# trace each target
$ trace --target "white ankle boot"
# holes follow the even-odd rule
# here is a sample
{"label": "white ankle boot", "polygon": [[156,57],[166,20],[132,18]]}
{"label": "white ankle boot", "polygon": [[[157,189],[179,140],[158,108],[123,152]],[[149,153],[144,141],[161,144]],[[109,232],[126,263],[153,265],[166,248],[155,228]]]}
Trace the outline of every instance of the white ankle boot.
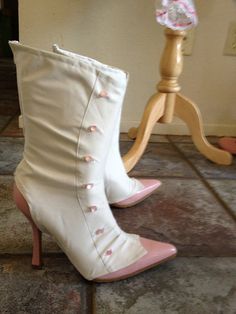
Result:
{"label": "white ankle boot", "polygon": [[[9,42],[12,48],[17,69],[17,75],[20,104],[24,120],[25,142],[23,159],[16,169],[15,180],[18,189],[28,204],[32,221],[41,231],[47,232],[53,236],[58,244],[81,274],[88,279],[98,279],[105,275],[104,279],[112,280],[111,274],[136,265],[136,273],[150,267],[175,255],[177,250],[171,245],[152,241],[156,247],[151,249],[153,254],[149,254],[149,247],[145,248],[145,239],[141,242],[139,236],[126,233],[119,228],[108,205],[105,193],[104,180],[105,166],[114,131],[120,112],[123,98],[127,83],[127,76],[123,71],[108,67],[99,67],[93,63],[38,50],[22,45],[17,42]],[[102,96],[104,89],[110,94],[106,102]],[[137,264],[140,260],[144,262],[141,267]],[[150,261],[142,259],[150,255]],[[157,243],[161,248],[159,253],[157,249]]]}
{"label": "white ankle boot", "polygon": [[[141,201],[147,197],[159,187],[161,183],[160,181],[152,179],[144,179],[138,180],[134,178],[130,178],[126,173],[120,153],[119,146],[119,142],[121,111],[122,107],[120,107],[120,111],[117,119],[112,141],[109,150],[108,156],[105,168],[105,185],[106,195],[109,203],[113,204],[117,207],[129,207]],[[99,68],[103,69],[105,65],[93,59],[59,48],[55,43],[53,46],[53,52],[79,60],[83,62],[89,62],[93,64]],[[100,97],[108,100],[110,96],[108,91],[106,89],[102,91]]]}

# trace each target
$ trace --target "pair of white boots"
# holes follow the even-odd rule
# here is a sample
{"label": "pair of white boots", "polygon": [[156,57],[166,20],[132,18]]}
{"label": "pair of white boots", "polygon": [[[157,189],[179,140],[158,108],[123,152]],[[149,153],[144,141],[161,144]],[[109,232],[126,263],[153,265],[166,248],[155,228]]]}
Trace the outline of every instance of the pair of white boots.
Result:
{"label": "pair of white boots", "polygon": [[127,73],[85,57],[62,50],[54,46],[55,53],[48,52],[21,45],[17,42],[10,42],[16,65],[19,97],[24,126],[25,143],[23,159],[16,169],[15,176],[15,202],[32,224],[34,235],[33,264],[40,267],[40,233],[46,232],[52,235],[57,243],[80,273],[89,280],[110,281],[126,278],[162,262],[176,255],[176,248],[172,245],[142,238],[137,235],[129,234],[119,228],[109,207],[109,203],[122,207],[130,206],[140,201],[158,187],[159,181],[130,179],[126,174],[119,151],[119,128],[122,105],[128,79]]}

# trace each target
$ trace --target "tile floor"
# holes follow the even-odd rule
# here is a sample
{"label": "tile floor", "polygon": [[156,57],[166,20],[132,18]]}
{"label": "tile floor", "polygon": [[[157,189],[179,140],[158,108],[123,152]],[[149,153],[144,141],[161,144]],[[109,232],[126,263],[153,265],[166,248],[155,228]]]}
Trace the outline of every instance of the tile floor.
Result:
{"label": "tile floor", "polygon": [[[21,130],[17,129],[17,112],[9,110],[6,115],[0,115],[0,313],[56,313],[141,314],[145,313],[154,314],[236,314],[236,161],[230,166],[218,166],[207,160],[196,151],[189,137],[169,136],[153,136],[142,158],[130,174],[139,177],[152,177],[159,178],[163,184],[156,192],[144,202],[129,209],[113,209],[114,214],[122,228],[129,232],[134,232],[153,239],[172,242],[177,246],[179,253],[176,259],[130,279],[115,283],[99,284],[88,282],[81,277],[49,236],[43,237],[44,266],[42,270],[32,270],[30,264],[31,242],[30,228],[25,218],[16,208],[11,198],[13,177],[13,172],[22,155],[24,141]],[[132,144],[125,135],[121,135],[121,149],[124,154]],[[216,138],[211,138],[210,141],[216,142]]]}

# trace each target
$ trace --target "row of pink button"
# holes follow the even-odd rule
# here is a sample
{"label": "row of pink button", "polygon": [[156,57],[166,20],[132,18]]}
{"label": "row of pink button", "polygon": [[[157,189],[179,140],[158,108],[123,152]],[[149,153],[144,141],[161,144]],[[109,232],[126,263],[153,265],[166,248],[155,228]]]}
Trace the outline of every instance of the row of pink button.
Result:
{"label": "row of pink button", "polygon": [[[108,94],[107,91],[103,90],[99,93],[99,95],[97,96],[104,98],[108,98]],[[92,156],[88,155],[86,157],[85,155],[83,159],[88,163],[94,161],[94,159]],[[96,125],[92,125],[87,128],[88,132],[94,132],[98,129]],[[94,213],[98,210],[97,206],[94,205],[89,207],[89,211],[92,213]],[[90,183],[84,185],[84,188],[89,190],[93,188],[94,184]],[[97,229],[95,232],[96,235],[99,235],[104,233],[104,228],[99,228],[101,229]],[[108,256],[112,255],[112,249],[110,249],[106,251],[105,255]]]}

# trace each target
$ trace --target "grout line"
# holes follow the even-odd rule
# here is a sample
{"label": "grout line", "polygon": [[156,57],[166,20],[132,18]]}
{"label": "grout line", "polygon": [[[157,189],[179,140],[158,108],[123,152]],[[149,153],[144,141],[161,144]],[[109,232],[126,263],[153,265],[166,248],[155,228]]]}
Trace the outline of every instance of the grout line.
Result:
{"label": "grout line", "polygon": [[197,180],[200,178],[196,177],[191,176],[193,177],[176,176],[164,175],[153,176],[147,175],[133,175],[130,171],[129,176],[131,173],[131,177],[134,177],[138,179],[144,179],[142,178],[153,179],[171,179],[188,180]]}
{"label": "grout line", "polygon": [[[5,259],[17,258],[24,257],[32,257],[32,252],[23,252],[21,253],[0,253],[0,259],[4,258]],[[64,252],[46,252],[48,253],[43,253],[43,258],[48,258],[52,257],[57,258],[55,257],[62,258],[66,257],[67,258]]]}
{"label": "grout line", "polygon": [[[158,135],[156,136],[163,137],[163,141],[160,140],[160,137],[159,139],[155,139],[155,134],[154,134],[150,136],[147,146],[150,143],[156,143],[160,144],[163,143],[168,144],[169,142],[169,140],[166,135]],[[135,139],[132,139],[128,137],[127,133],[121,132],[119,137],[119,141],[122,142],[129,142],[134,143],[135,141]],[[121,137],[125,135],[126,135],[127,135],[127,138]]]}
{"label": "grout line", "polygon": [[205,185],[215,197],[218,201],[224,208],[229,215],[236,221],[236,216],[229,206],[227,204],[214,189],[207,181],[208,180],[202,182],[205,184]]}
{"label": "grout line", "polygon": [[95,295],[96,291],[93,291],[97,289],[96,288],[94,284],[95,283],[91,281],[87,281],[87,285],[86,298],[86,314],[94,314],[96,313],[94,309],[95,305]]}
{"label": "grout line", "polygon": [[181,156],[189,165],[196,173],[198,177],[205,186],[211,193],[222,206],[228,214],[229,215],[230,215],[233,220],[236,221],[236,216],[234,213],[221,197],[219,195],[212,187],[200,172],[194,165],[191,161],[191,160],[186,157],[186,156],[171,139],[169,139],[174,148],[178,151]]}
{"label": "grout line", "polygon": [[93,282],[91,284],[92,290],[91,288],[92,293],[91,298],[91,312],[92,314],[96,314],[97,313],[96,306],[96,287],[97,283]]}

